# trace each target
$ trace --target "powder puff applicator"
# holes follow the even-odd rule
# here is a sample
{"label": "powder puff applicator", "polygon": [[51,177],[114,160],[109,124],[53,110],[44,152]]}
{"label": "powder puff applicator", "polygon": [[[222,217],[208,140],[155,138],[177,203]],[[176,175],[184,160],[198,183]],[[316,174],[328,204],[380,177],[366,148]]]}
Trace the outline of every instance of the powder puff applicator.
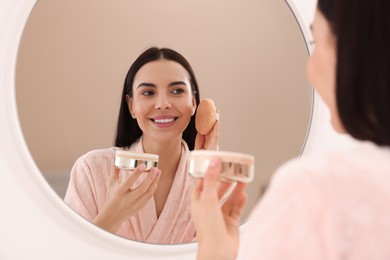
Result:
{"label": "powder puff applicator", "polygon": [[202,100],[198,106],[197,111],[195,118],[195,125],[196,129],[200,134],[204,135],[208,134],[214,125],[215,121],[219,119],[219,115],[217,112],[216,107],[213,101],[214,100],[208,99],[207,98]]}

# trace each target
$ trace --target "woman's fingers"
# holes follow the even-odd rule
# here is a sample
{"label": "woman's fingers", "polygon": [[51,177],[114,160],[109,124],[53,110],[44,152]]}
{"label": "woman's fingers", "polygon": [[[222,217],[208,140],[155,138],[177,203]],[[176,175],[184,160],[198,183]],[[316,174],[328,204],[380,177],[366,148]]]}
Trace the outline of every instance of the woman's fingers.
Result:
{"label": "woman's fingers", "polygon": [[195,140],[194,150],[199,150],[204,149],[205,137],[206,136],[199,134],[201,133],[197,133]]}
{"label": "woman's fingers", "polygon": [[141,196],[149,191],[149,188],[153,186],[152,183],[157,180],[158,180],[160,171],[158,168],[153,167],[150,171],[142,182],[134,190],[130,191],[133,192],[138,195]]}
{"label": "woman's fingers", "polygon": [[141,175],[145,170],[145,166],[146,165],[142,164],[138,166],[137,166],[133,172],[129,173],[129,176],[125,177],[121,185],[120,191],[124,193],[128,191],[135,182]]}
{"label": "woman's fingers", "polygon": [[220,124],[219,120],[217,120],[214,125],[212,129],[210,135],[211,133],[211,138],[217,142],[218,140],[219,134],[219,130]]}
{"label": "woman's fingers", "polygon": [[195,140],[195,144],[194,149],[197,150],[205,149],[208,150],[217,150],[219,149],[218,145],[219,135],[219,121],[217,120],[214,124],[212,129],[205,135],[199,134],[198,132]]}
{"label": "woman's fingers", "polygon": [[247,202],[247,197],[246,193],[242,193],[237,197],[236,202],[234,205],[234,207],[232,207],[230,212],[230,216],[238,221],[240,219],[243,212],[245,206]]}
{"label": "woman's fingers", "polygon": [[140,185],[140,186],[135,189],[134,192],[140,192],[140,195],[139,200],[143,203],[147,201],[152,196],[153,196],[157,188],[159,179],[161,175],[161,171],[159,169],[155,168],[154,167],[154,171],[151,171],[149,175]]}
{"label": "woman's fingers", "polygon": [[221,199],[232,186],[233,184],[234,186],[235,182],[227,181],[221,181],[218,186],[218,198]]}
{"label": "woman's fingers", "polygon": [[204,140],[203,148],[207,150],[217,150],[219,149],[218,145],[219,135],[219,126],[220,124],[218,120],[214,123],[214,124],[213,128],[210,131],[205,137],[205,142]]}
{"label": "woman's fingers", "polygon": [[225,203],[222,208],[222,212],[223,212],[225,216],[229,216],[238,220],[239,219],[241,215],[247,200],[247,196],[245,193],[245,189],[247,185],[246,183],[238,182],[237,185],[233,191],[231,195]]}
{"label": "woman's fingers", "polygon": [[206,194],[210,194],[215,193],[217,196],[217,190],[222,168],[221,160],[220,159],[216,157],[211,157],[209,163],[208,170],[207,170],[203,179],[203,193]]}
{"label": "woman's fingers", "polygon": [[198,178],[196,184],[194,190],[193,188],[192,201],[198,201],[203,188],[203,178]]}

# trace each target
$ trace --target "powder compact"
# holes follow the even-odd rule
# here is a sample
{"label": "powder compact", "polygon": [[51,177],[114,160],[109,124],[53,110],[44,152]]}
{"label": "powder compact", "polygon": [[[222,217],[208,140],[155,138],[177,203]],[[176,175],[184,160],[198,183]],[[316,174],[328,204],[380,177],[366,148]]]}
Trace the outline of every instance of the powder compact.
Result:
{"label": "powder compact", "polygon": [[149,171],[152,167],[157,167],[158,164],[159,156],[154,154],[141,153],[137,153],[124,150],[120,149],[115,151],[115,156],[114,165],[118,168],[123,170],[127,170],[131,171],[135,169],[138,165],[143,164],[146,166],[145,171]]}
{"label": "powder compact", "polygon": [[254,156],[248,154],[232,152],[225,151],[209,150],[193,150],[190,154],[190,158],[189,173],[194,177],[198,178],[203,177],[208,168],[211,157],[217,157],[221,159],[222,165],[222,169],[221,180],[237,181],[242,182],[248,183],[252,181],[254,177],[254,163],[255,161]]}

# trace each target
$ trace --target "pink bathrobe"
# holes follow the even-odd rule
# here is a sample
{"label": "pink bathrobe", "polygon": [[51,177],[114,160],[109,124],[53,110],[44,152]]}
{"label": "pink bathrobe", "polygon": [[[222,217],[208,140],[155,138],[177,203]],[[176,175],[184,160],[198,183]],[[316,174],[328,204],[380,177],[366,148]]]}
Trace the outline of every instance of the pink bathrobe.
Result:
{"label": "pink bathrobe", "polygon": [[[195,183],[191,176],[188,174],[187,167],[189,155],[189,150],[186,143],[182,140],[182,151],[176,174],[169,195],[159,218],[157,216],[154,198],[152,197],[138,213],[123,222],[116,234],[133,240],[150,243],[167,244],[185,243],[193,241],[196,234],[194,225],[191,220],[190,209],[191,194]],[[106,202],[107,183],[110,171],[113,166],[114,155],[116,147],[106,149],[96,150],[87,153],[78,159],[72,169],[68,188],[64,199],[67,204],[85,218],[92,221]],[[143,153],[142,137],[129,148],[130,151]]]}
{"label": "pink bathrobe", "polygon": [[390,148],[380,147],[368,142],[364,142],[351,149],[318,155],[311,155],[289,162],[283,166],[275,173],[270,187],[251,215],[251,219],[242,236],[239,253],[239,259],[255,259],[332,260],[350,259],[373,260],[390,260]]}

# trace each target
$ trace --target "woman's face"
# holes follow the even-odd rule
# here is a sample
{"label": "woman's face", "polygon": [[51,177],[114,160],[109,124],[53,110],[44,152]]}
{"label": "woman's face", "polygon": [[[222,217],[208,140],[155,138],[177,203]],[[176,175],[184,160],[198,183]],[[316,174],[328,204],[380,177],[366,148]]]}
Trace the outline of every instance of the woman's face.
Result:
{"label": "woman's face", "polygon": [[192,94],[188,71],[178,63],[173,61],[161,59],[161,60],[150,62],[141,67],[135,76],[133,84],[133,98],[127,97],[128,104],[130,112],[136,119],[145,139],[151,139],[154,141],[166,142],[176,138],[182,138],[182,134],[189,123],[191,117],[195,111],[196,105],[195,96]]}
{"label": "woman's face", "polygon": [[336,65],[337,63],[336,38],[332,32],[328,22],[321,12],[317,9],[314,18],[313,23],[311,28],[314,40],[314,48],[311,56],[309,59],[307,66],[307,73],[309,81],[315,88],[318,93],[322,98],[329,108],[331,112],[331,122],[335,130],[339,132],[345,132],[339,117],[336,102],[336,95],[335,91],[336,85]]}

